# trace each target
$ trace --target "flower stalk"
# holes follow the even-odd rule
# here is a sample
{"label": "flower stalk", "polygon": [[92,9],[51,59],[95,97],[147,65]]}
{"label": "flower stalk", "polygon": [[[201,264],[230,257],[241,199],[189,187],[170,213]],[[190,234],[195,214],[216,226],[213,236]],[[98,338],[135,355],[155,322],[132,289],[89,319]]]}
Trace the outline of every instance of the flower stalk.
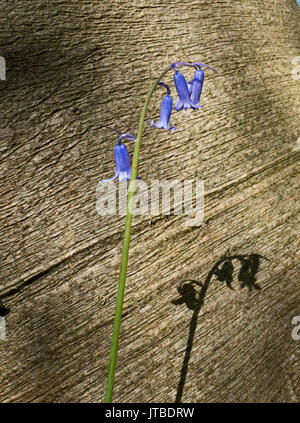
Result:
{"label": "flower stalk", "polygon": [[126,279],[126,278],[131,230],[133,201],[136,188],[136,181],[138,168],[140,147],[147,109],[151,98],[157,86],[161,80],[171,68],[170,66],[164,70],[152,85],[146,97],[145,102],[140,117],[137,136],[134,150],[128,194],[127,205],[127,211],[122,252],[120,274],[118,287],[114,321],[113,330],[109,360],[108,371],[106,386],[105,398],[104,402],[108,403],[112,402],[113,390],[114,386],[118,347],[124,296]]}

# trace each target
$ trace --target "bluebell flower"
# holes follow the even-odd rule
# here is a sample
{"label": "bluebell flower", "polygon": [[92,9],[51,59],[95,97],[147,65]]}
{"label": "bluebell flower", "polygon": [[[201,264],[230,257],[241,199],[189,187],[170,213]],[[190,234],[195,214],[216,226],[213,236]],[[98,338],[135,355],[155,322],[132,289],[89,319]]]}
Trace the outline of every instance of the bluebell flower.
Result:
{"label": "bluebell flower", "polygon": [[123,134],[119,137],[118,142],[114,149],[114,156],[116,168],[115,174],[113,178],[103,180],[102,182],[106,182],[111,181],[119,177],[119,182],[126,181],[130,180],[131,176],[131,168],[129,154],[127,149],[125,145],[120,142],[124,138],[135,141],[136,139],[132,134]]}
{"label": "bluebell flower", "polygon": [[188,87],[189,93],[191,96],[193,103],[198,104],[199,104],[201,94],[204,80],[204,72],[201,68],[197,70],[196,71],[192,80],[188,83]]}
{"label": "bluebell flower", "polygon": [[172,110],[173,100],[171,96],[170,95],[170,90],[167,84],[164,83],[160,81],[158,85],[164,86],[167,90],[167,95],[165,95],[162,101],[161,106],[160,118],[157,124],[152,120],[152,121],[149,119],[151,126],[154,127],[161,129],[164,129],[172,131],[176,129],[176,125],[173,126],[173,127],[169,125],[170,118]]}
{"label": "bluebell flower", "polygon": [[179,97],[175,105],[175,110],[178,111],[184,108],[185,110],[190,108],[197,109],[203,106],[194,103],[191,99],[187,83],[183,74],[177,71],[176,71],[174,75],[174,81],[177,92]]}

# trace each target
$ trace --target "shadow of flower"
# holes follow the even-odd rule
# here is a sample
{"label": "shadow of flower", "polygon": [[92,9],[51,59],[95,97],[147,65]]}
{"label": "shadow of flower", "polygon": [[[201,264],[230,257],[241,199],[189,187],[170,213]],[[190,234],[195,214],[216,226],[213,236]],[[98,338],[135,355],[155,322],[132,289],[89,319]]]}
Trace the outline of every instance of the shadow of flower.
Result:
{"label": "shadow of flower", "polygon": [[185,354],[181,370],[180,378],[177,390],[175,401],[177,403],[181,402],[185,382],[196,328],[198,316],[202,306],[203,306],[205,297],[213,276],[220,282],[225,282],[227,287],[233,290],[232,286],[234,271],[234,261],[239,260],[241,267],[238,275],[238,279],[241,288],[247,286],[250,292],[254,288],[260,291],[260,287],[256,282],[256,275],[259,269],[261,259],[269,260],[258,254],[250,254],[248,255],[227,255],[223,256],[217,261],[209,272],[205,280],[204,284],[196,280],[188,279],[181,282],[176,286],[180,297],[171,301],[172,304],[177,305],[185,304],[188,309],[193,310],[193,314],[189,326],[189,332]]}

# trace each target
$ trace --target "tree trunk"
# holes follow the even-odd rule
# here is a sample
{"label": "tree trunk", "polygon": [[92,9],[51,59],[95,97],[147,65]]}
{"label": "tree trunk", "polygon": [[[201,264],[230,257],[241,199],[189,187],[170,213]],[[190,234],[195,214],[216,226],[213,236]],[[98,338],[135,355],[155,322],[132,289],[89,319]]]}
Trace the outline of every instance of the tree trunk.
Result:
{"label": "tree trunk", "polygon": [[[299,294],[299,195],[297,191],[300,142],[299,113],[300,72],[299,68],[300,40],[299,11],[296,0],[243,2],[206,0],[170,1],[35,1],[1,3],[0,32],[0,56],[6,60],[6,80],[0,80],[1,108],[1,281],[0,402],[86,402],[103,401],[125,218],[119,215],[100,216],[96,208],[98,182],[114,175],[113,149],[118,136],[101,126],[101,122],[125,132],[130,129],[136,134],[140,112],[147,92],[163,68],[176,60],[201,61],[217,69],[219,76],[206,69],[200,110],[173,112],[170,122],[178,127],[174,132],[153,129],[146,120],[140,156],[139,176],[149,185],[152,180],[204,180],[204,222],[199,226],[187,226],[185,215],[134,216],[117,367],[114,402],[297,402],[300,398],[300,342],[292,318],[300,315]],[[158,119],[163,90],[159,87],[151,101],[147,118]],[[176,98],[171,71],[165,79]],[[135,143],[125,141],[131,156]],[[193,69],[185,69],[186,78],[192,77]]]}

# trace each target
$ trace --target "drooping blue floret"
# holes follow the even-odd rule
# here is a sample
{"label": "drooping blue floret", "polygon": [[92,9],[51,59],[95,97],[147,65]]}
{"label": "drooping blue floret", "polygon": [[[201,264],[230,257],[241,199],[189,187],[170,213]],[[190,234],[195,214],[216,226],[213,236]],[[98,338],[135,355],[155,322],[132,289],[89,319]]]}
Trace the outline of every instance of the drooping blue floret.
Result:
{"label": "drooping blue floret", "polygon": [[177,92],[179,97],[175,105],[175,110],[178,111],[184,108],[185,110],[190,108],[197,109],[201,107],[203,107],[198,104],[195,104],[192,100],[190,96],[188,85],[183,74],[177,71],[176,71],[174,75],[174,81]]}
{"label": "drooping blue floret", "polygon": [[150,120],[151,126],[154,127],[161,129],[164,129],[172,131],[176,129],[176,125],[173,126],[173,127],[169,125],[170,118],[172,110],[173,100],[171,96],[169,95],[165,95],[162,101],[161,106],[160,118],[157,124]]}
{"label": "drooping blue floret", "polygon": [[132,134],[128,134],[123,134],[119,137],[118,142],[114,149],[114,156],[116,168],[115,174],[113,178],[103,180],[102,182],[106,182],[111,181],[119,177],[119,182],[126,181],[130,180],[131,176],[131,167],[129,155],[128,151],[125,145],[120,142],[124,138],[135,141],[136,139]]}
{"label": "drooping blue floret", "polygon": [[192,100],[195,104],[199,105],[200,98],[202,90],[204,79],[204,72],[202,69],[198,69],[195,73],[193,79],[188,84],[189,94],[190,92]]}
{"label": "drooping blue floret", "polygon": [[173,100],[170,94],[170,90],[167,84],[166,84],[161,81],[158,84],[166,88],[167,92],[167,95],[165,95],[162,101],[161,106],[160,117],[158,123],[154,123],[154,120],[149,119],[151,126],[156,128],[168,130],[172,131],[176,129],[176,125],[173,126],[169,125],[170,118],[172,110]]}
{"label": "drooping blue floret", "polygon": [[131,174],[131,168],[129,154],[127,149],[125,145],[120,143],[114,148],[114,155],[116,167],[116,174],[118,175],[119,179],[120,182],[130,180]]}

